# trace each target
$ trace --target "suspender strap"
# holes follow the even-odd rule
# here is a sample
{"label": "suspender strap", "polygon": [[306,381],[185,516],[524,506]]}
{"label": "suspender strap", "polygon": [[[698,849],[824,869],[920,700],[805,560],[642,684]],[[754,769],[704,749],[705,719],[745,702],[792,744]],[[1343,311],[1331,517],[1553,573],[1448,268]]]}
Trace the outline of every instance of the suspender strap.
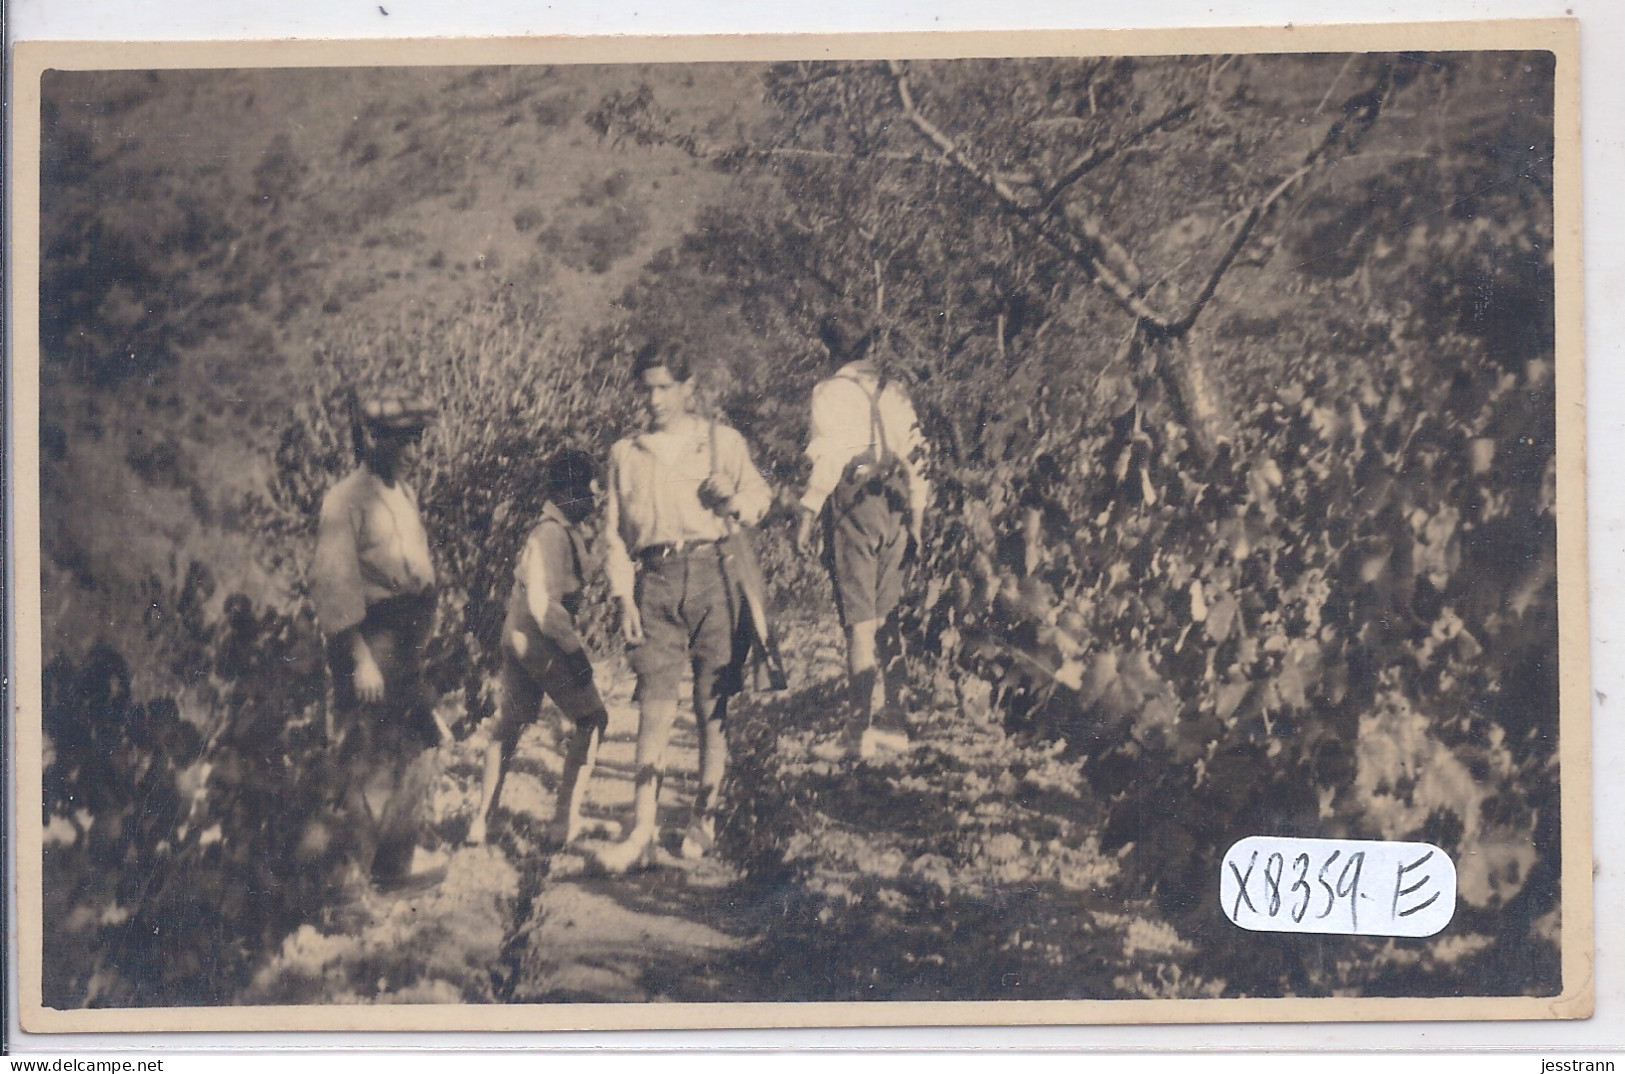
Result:
{"label": "suspender strap", "polygon": [[[709,457],[708,476],[715,478],[717,471],[718,463],[717,422],[713,420],[708,422],[708,435]],[[732,535],[735,530],[734,520],[723,515],[723,520],[726,533]]]}
{"label": "suspender strap", "polygon": [[564,531],[571,555],[576,578],[581,579],[585,577],[583,566],[581,549],[579,544],[580,538],[573,528],[556,519],[544,518],[543,522],[550,522],[559,527]]}
{"label": "suspender strap", "polygon": [[882,454],[888,456],[892,454],[886,436],[883,418],[880,408],[880,392],[870,393],[866,386],[855,376],[843,375],[837,378],[847,380],[858,387],[870,404],[870,450],[873,454],[878,446]]}
{"label": "suspender strap", "polygon": [[[532,535],[539,534],[540,526],[551,523],[563,531],[570,553],[576,580],[585,579],[585,574],[580,537],[575,530],[564,522],[554,518],[543,517]],[[524,554],[527,558],[531,553],[530,542],[527,537]]]}

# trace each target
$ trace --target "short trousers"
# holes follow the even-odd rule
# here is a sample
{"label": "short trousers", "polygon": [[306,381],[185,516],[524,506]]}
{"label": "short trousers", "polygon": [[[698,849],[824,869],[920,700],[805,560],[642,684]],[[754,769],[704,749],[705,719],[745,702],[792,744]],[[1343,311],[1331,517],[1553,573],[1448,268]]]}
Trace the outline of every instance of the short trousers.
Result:
{"label": "short trousers", "polygon": [[850,498],[838,494],[831,497],[825,512],[825,542],[824,563],[830,574],[842,627],[849,627],[854,623],[887,618],[902,599],[903,563],[907,548],[908,532],[903,511],[897,506],[895,495],[865,494]]}
{"label": "short trousers", "polygon": [[694,700],[697,710],[708,708],[710,702],[741,692],[744,648],[737,643],[733,617],[735,597],[724,575],[718,546],[711,544],[651,564],[647,562],[639,572],[636,596],[645,639],[629,650],[629,661],[638,678],[638,698],[644,702],[677,699],[685,661],[692,667]]}
{"label": "short trousers", "polygon": [[[512,749],[524,728],[539,719],[544,696],[551,698],[566,717],[578,725],[607,722],[604,704],[594,682],[593,671],[587,652],[578,642],[568,650],[560,640],[540,632],[528,615],[517,624],[511,616],[505,625],[502,649],[501,687],[502,697],[495,739]],[[515,634],[524,638],[522,653]]]}

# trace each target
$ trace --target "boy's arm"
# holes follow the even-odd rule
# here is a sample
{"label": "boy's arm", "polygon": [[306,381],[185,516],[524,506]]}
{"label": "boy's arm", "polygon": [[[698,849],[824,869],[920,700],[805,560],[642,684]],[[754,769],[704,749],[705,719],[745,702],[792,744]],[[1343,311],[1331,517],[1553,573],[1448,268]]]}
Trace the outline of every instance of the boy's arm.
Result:
{"label": "boy's arm", "polygon": [[773,493],[751,459],[749,448],[742,435],[735,430],[729,430],[734,434],[730,438],[735,456],[730,467],[735,481],[735,489],[729,504],[737,518],[746,525],[755,525],[765,516],[773,501]]}
{"label": "boy's arm", "polygon": [[557,581],[565,557],[569,556],[568,537],[559,525],[541,526],[529,539],[524,554],[523,574],[529,613],[543,635],[553,639],[567,652],[582,648],[572,618],[560,599],[565,587]]}
{"label": "boy's arm", "polygon": [[620,477],[619,473],[627,443],[622,440],[611,449],[608,471],[606,476],[607,490],[604,523],[605,553],[605,570],[610,591],[619,606],[623,636],[630,645],[640,644],[644,638],[640,613],[635,600],[635,570],[621,531]]}
{"label": "boy's arm", "polygon": [[807,513],[817,515],[839,480],[840,475],[850,457],[845,441],[850,439],[850,434],[842,428],[842,409],[837,393],[839,387],[835,381],[825,381],[816,386],[812,395],[809,438],[806,455],[812,465],[807,485],[800,502]]}
{"label": "boy's arm", "polygon": [[624,440],[612,448],[606,477],[607,491],[604,515],[605,570],[611,595],[628,604],[632,603],[635,581],[635,569],[621,531],[620,472]]}

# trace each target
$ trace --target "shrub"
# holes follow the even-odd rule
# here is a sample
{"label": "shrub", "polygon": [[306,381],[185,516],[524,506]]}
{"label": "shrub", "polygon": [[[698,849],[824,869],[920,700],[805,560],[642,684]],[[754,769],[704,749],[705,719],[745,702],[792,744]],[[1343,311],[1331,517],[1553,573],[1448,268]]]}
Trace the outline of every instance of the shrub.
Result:
{"label": "shrub", "polygon": [[257,964],[291,929],[319,914],[336,893],[341,846],[331,808],[336,791],[322,737],[323,669],[313,623],[254,607],[236,594],[226,601],[223,622],[210,624],[196,615],[167,618],[163,628],[171,647],[197,653],[202,675],[182,700],[163,696],[137,700],[125,658],[107,645],[96,645],[80,663],[59,655],[44,669],[45,824],[67,827],[73,836],[46,858],[46,899],[69,904],[46,918],[45,1002],[58,1007],[216,1004],[233,1002]]}
{"label": "shrub", "polygon": [[[309,398],[290,416],[276,454],[276,469],[257,529],[292,563],[308,563],[321,496],[353,463],[342,406],[346,391],[390,384],[418,393],[435,403],[436,417],[425,435],[420,459],[408,479],[419,491],[440,578],[440,626],[431,649],[431,680],[443,691],[463,689],[470,719],[482,718],[492,707],[487,680],[498,664],[499,635],[517,551],[540,512],[545,493],[542,468],[553,451],[571,445],[604,457],[616,431],[626,425],[625,368],[612,362],[613,344],[564,346],[547,330],[548,310],[534,301],[500,294],[468,304],[451,317],[423,313],[385,332],[342,328],[315,343],[316,375]],[[600,645],[608,638],[606,603],[596,588],[585,601],[587,637]],[[289,580],[302,593],[302,577]]]}

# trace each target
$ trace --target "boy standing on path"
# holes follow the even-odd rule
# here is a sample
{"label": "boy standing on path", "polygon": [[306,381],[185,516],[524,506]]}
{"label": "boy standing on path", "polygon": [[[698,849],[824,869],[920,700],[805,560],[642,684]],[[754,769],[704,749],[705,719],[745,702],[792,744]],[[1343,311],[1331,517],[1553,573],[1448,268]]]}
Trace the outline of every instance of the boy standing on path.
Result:
{"label": "boy standing on path", "polygon": [[634,359],[633,378],[652,419],[650,431],[618,441],[611,450],[606,513],[606,568],[611,593],[618,602],[640,705],[632,829],[626,839],[597,853],[599,864],[606,872],[619,873],[652,858],[658,834],[657,809],[666,746],[675,717],[685,661],[693,672],[693,704],[699,732],[699,788],[682,849],[684,857],[703,857],[713,846],[718,796],[727,761],[725,730],[727,699],[741,690],[744,653],[736,642],[741,596],[728,571],[726,539],[738,525],[755,525],[769,508],[772,494],[752,463],[746,441],[733,429],[694,415],[692,373],[686,354],[651,343]]}
{"label": "boy standing on path", "polygon": [[[822,519],[825,564],[830,574],[846,642],[849,677],[849,718],[841,740],[814,751],[823,759],[834,760],[855,754],[866,758],[881,750],[906,751],[910,743],[899,718],[892,727],[876,726],[874,695],[877,686],[888,687],[877,661],[877,634],[889,650],[897,649],[892,632],[881,630],[901,600],[904,566],[918,550],[929,488],[918,463],[925,447],[914,408],[905,390],[895,382],[883,383],[869,352],[875,332],[860,333],[854,326],[831,316],[820,325],[820,334],[836,370],[814,387],[807,455],[813,465],[801,506],[795,545],[806,556],[815,551],[814,525]],[[887,651],[888,661],[900,654]]]}
{"label": "boy standing on path", "polygon": [[578,527],[593,512],[597,469],[590,455],[566,449],[553,456],[546,469],[548,499],[519,556],[503,629],[500,715],[494,736],[486,751],[481,800],[466,840],[471,844],[483,844],[505,775],[523,729],[538,718],[545,693],[572,723],[550,837],[559,846],[573,842],[582,832],[581,805],[609,716],[593,682],[593,668],[574,624],[584,586],[585,545]]}
{"label": "boy standing on path", "polygon": [[423,648],[432,628],[436,602],[434,569],[415,491],[401,478],[430,415],[424,403],[398,393],[351,398],[349,421],[359,466],[327,493],[322,504],[315,557],[310,571],[310,594],[325,637],[335,703],[334,731],[358,866],[381,886],[403,880],[411,865],[428,778],[422,755],[442,738],[433,711],[435,699],[423,676]]}

